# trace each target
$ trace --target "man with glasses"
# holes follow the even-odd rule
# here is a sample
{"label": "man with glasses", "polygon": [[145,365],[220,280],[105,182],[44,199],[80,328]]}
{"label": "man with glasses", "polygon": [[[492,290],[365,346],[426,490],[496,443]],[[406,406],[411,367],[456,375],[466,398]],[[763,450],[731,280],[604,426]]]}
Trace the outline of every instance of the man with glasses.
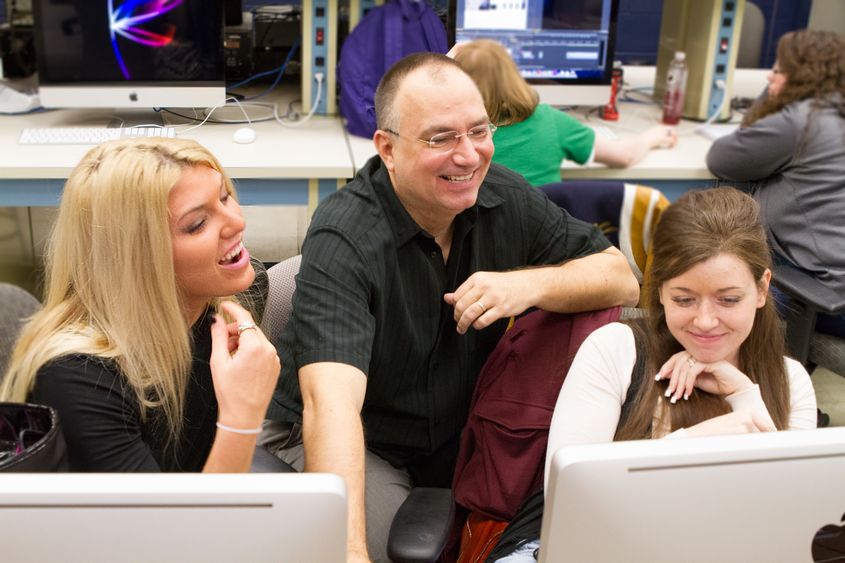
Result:
{"label": "man with glasses", "polygon": [[420,52],[398,62],[384,76],[375,95],[378,127],[373,139],[378,152],[346,187],[325,200],[317,209],[305,241],[291,318],[280,346],[284,369],[269,414],[277,433],[291,437],[278,456],[301,467],[302,448],[285,424],[302,422],[306,470],[338,473],[346,479],[350,504],[349,560],[386,559],[386,540],[393,516],[413,486],[450,486],[459,438],[479,371],[506,328],[508,318],[533,306],[556,311],[579,311],[637,302],[639,287],[624,257],[593,227],[569,217],[517,174],[491,163],[494,130],[475,84],[451,58]]}

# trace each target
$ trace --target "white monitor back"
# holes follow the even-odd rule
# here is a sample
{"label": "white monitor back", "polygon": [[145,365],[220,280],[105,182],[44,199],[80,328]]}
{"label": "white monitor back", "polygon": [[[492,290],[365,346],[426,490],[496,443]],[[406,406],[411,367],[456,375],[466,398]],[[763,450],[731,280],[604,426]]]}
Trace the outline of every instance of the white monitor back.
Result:
{"label": "white monitor back", "polygon": [[[709,438],[653,440],[561,448],[553,458],[541,534],[540,563],[578,562],[719,563],[777,562],[797,563],[814,561],[812,544],[821,527],[841,524],[845,510],[845,428],[824,429]],[[818,537],[828,544],[844,546],[842,528],[831,528]],[[828,558],[829,552],[816,560],[845,560]]]}
{"label": "white monitor back", "polygon": [[102,563],[127,562],[241,562],[258,563],[272,561],[338,563],[345,561],[347,506],[345,486],[339,476],[326,474],[243,474],[237,475],[167,474],[1,474],[0,479],[0,531],[3,537],[2,561],[19,563],[52,561]]}

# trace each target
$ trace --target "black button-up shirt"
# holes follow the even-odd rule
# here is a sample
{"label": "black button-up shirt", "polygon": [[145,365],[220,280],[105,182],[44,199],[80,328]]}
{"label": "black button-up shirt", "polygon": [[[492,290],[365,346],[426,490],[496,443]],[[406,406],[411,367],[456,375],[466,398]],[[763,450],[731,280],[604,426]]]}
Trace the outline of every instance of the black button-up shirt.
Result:
{"label": "black button-up shirt", "polygon": [[504,318],[483,330],[457,334],[452,307],[443,302],[443,294],[453,291],[477,271],[506,271],[528,266],[552,264],[602,251],[611,245],[597,228],[570,217],[520,176],[493,163],[478,194],[477,204],[456,216],[448,261],[432,237],[416,224],[396,196],[387,172],[377,156],[344,188],[319,204],[305,240],[291,318],[279,344],[283,370],[268,415],[272,419],[294,422],[300,421],[302,406],[297,374],[300,367],[317,362],[340,362],[359,368],[368,378],[362,414],[367,447],[395,458],[410,452],[430,452],[456,436],[464,425],[474,385],[481,368],[507,326]]}

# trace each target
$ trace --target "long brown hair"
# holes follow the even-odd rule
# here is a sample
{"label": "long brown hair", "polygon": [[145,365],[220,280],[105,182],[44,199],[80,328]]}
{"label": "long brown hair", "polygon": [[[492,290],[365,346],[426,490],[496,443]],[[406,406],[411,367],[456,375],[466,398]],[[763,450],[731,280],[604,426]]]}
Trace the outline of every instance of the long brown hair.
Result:
{"label": "long brown hair", "polygon": [[[687,271],[694,266],[721,254],[733,255],[747,265],[753,277],[761,285],[766,270],[771,268],[771,256],[764,228],[759,219],[759,207],[751,197],[733,188],[722,188],[687,192],[664,212],[655,232],[651,263],[644,293],[647,316],[639,336],[645,340],[646,360],[645,375],[630,416],[617,430],[615,440],[650,439],[656,404],[662,402],[661,415],[668,418],[670,430],[688,427],[731,410],[724,398],[698,390],[688,399],[670,406],[663,394],[669,381],[655,382],[653,376],[668,359],[683,349],[669,331],[659,293],[663,284]],[[777,428],[784,429],[788,424],[790,399],[788,382],[784,361],[784,339],[770,295],[766,296],[765,306],[757,309],[749,337],[740,346],[738,368],[760,386],[762,397]]]}
{"label": "long brown hair", "polygon": [[476,84],[481,93],[490,121],[499,126],[509,125],[523,121],[532,115],[538,104],[538,94],[521,76],[514,61],[500,43],[489,39],[477,39],[465,44],[460,45],[455,55],[455,59]]}
{"label": "long brown hair", "polygon": [[748,111],[743,119],[742,125],[747,126],[768,115],[778,112],[790,103],[810,98],[815,99],[815,108],[834,105],[845,118],[845,38],[842,34],[826,31],[802,29],[784,34],[779,40],[777,48],[777,64],[780,70],[787,78],[780,93],[768,97],[756,104]]}

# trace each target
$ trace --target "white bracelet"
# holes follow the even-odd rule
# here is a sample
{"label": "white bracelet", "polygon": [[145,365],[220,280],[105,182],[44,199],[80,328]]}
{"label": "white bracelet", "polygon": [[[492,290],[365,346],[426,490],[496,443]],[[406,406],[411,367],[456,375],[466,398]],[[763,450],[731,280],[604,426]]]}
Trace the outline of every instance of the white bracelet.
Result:
{"label": "white bracelet", "polygon": [[233,427],[223,424],[218,421],[216,424],[217,428],[229,432],[237,434],[246,435],[259,435],[262,431],[262,427],[243,429]]}

